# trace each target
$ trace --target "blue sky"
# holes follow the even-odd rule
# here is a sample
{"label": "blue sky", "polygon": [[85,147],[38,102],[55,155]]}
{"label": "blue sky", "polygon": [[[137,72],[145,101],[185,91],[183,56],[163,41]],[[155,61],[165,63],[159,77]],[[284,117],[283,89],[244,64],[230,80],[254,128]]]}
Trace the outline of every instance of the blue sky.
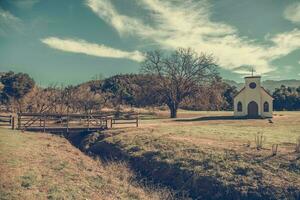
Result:
{"label": "blue sky", "polygon": [[300,79],[300,0],[221,0],[126,0],[0,0],[0,71],[6,71],[10,70],[29,73],[39,84],[46,85],[54,83],[73,84],[84,82],[100,74],[107,76],[122,73],[138,73],[146,51],[156,49],[171,50],[181,47],[190,47],[199,53],[204,52],[214,55],[220,68],[220,72],[223,78],[241,81],[243,76],[248,75],[252,68],[265,79],[279,80],[284,79]]}

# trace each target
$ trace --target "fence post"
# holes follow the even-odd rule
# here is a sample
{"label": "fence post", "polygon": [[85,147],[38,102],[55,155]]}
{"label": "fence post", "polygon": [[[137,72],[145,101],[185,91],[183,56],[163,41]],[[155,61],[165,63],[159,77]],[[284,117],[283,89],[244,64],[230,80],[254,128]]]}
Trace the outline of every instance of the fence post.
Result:
{"label": "fence post", "polygon": [[11,127],[13,131],[15,128],[15,119],[12,115],[11,118]]}
{"label": "fence post", "polygon": [[18,125],[17,126],[19,127],[17,127],[20,131],[21,127],[21,113],[18,113]]}
{"label": "fence post", "polygon": [[67,115],[67,134],[69,131],[69,115]]}
{"label": "fence post", "polygon": [[13,124],[12,123],[12,115],[9,115],[9,125]]}
{"label": "fence post", "polygon": [[89,132],[90,122],[90,115],[88,115],[88,130]]}
{"label": "fence post", "polygon": [[137,114],[136,121],[136,127],[138,127],[138,123],[139,121],[138,116]]}
{"label": "fence post", "polygon": [[44,115],[43,118],[43,132],[46,132],[46,115]]}

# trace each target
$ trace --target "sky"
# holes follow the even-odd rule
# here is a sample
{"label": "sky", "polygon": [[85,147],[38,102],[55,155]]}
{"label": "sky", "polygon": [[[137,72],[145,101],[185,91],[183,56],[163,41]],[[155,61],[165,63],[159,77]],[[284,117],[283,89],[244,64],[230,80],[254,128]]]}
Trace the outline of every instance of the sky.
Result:
{"label": "sky", "polygon": [[0,71],[6,71],[25,72],[34,78],[38,84],[45,86],[51,84],[77,84],[101,76],[108,77],[115,74],[132,73],[138,73],[146,52],[158,49],[169,52],[178,48],[192,48],[198,53],[212,54],[215,58],[221,75],[224,79],[229,79],[241,82],[243,77],[250,74],[252,69],[266,80],[300,79],[300,0],[192,0],[0,0]]}

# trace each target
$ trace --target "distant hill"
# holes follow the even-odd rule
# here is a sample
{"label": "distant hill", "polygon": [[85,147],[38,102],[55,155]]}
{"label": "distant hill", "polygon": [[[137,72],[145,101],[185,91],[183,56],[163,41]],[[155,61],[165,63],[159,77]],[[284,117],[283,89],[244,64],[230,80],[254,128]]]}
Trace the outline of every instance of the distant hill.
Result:
{"label": "distant hill", "polygon": [[[274,88],[278,88],[282,85],[283,85],[291,87],[299,87],[300,85],[300,80],[292,79],[290,80],[266,80],[262,82],[262,86],[266,89],[272,92],[276,89]],[[224,80],[224,82],[228,83],[230,85],[235,86],[239,89],[241,89],[244,85],[244,83],[238,83],[232,80]]]}

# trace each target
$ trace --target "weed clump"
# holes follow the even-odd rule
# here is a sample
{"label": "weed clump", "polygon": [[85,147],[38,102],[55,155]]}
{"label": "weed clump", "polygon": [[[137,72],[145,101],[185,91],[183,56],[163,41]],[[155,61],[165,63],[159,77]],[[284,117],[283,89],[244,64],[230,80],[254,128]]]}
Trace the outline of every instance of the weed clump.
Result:
{"label": "weed clump", "polygon": [[278,148],[278,144],[273,144],[272,147],[272,156],[278,155],[277,154]]}
{"label": "weed clump", "polygon": [[263,136],[263,133],[258,132],[255,137],[255,141],[256,147],[257,150],[261,150],[262,149],[265,142],[266,141],[266,137]]}
{"label": "weed clump", "polygon": [[34,184],[36,180],[36,175],[32,172],[30,171],[24,174],[24,175],[20,177],[21,179],[21,186],[25,188],[31,188]]}
{"label": "weed clump", "polygon": [[300,137],[298,137],[296,144],[295,152],[296,151],[298,153],[300,153]]}

